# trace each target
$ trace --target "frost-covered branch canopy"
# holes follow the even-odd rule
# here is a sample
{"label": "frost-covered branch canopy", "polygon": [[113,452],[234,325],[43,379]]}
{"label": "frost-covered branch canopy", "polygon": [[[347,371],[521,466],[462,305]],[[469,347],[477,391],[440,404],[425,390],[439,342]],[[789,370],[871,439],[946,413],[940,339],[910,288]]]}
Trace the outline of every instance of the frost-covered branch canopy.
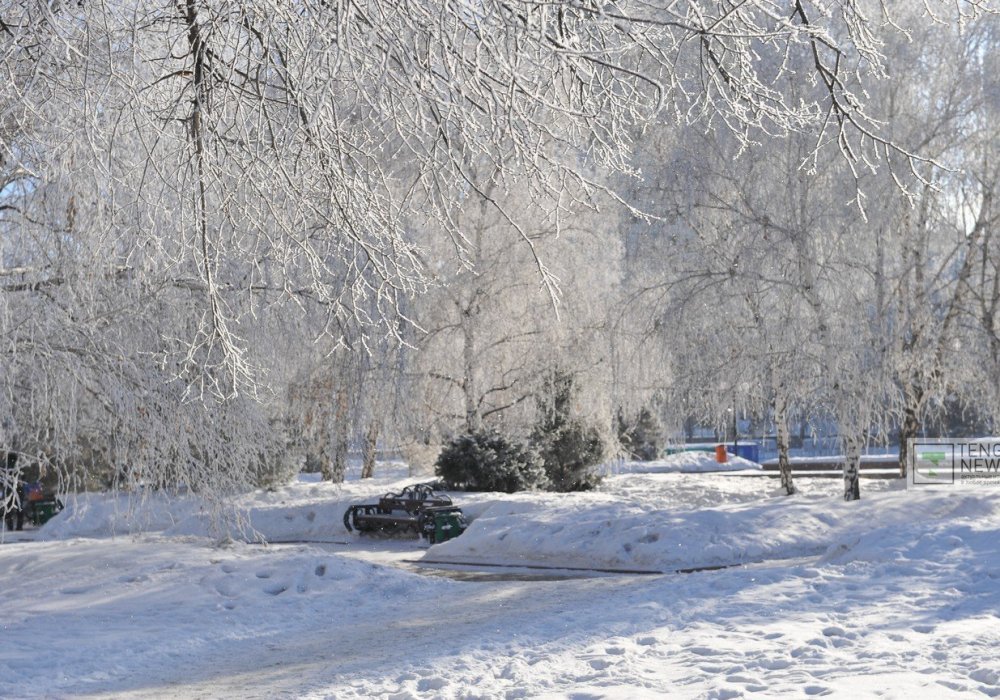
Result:
{"label": "frost-covered branch canopy", "polygon": [[[877,129],[864,110],[858,79],[880,70],[879,31],[892,17],[882,3],[751,0],[746,2],[453,0],[304,0],[291,2],[200,0],[51,3],[24,0],[7,4],[0,27],[4,87],[1,92],[4,223],[40,229],[66,228],[65,209],[40,211],[40,199],[75,198],[73,224],[80,237],[104,242],[130,228],[130,249],[106,252],[201,282],[206,312],[194,338],[209,365],[216,354],[238,383],[243,371],[236,328],[244,310],[238,293],[270,288],[328,305],[343,322],[370,324],[398,315],[400,298],[425,281],[406,222],[417,214],[462,242],[453,207],[469,190],[485,187],[476,173],[488,172],[491,180],[528,181],[536,197],[585,196],[597,169],[628,170],[635,127],[659,116],[724,124],[745,139],[812,127],[830,130],[850,159],[865,160],[864,140],[878,144]],[[816,82],[815,101],[789,101],[782,86],[784,80]]]}
{"label": "frost-covered branch canopy", "polygon": [[[471,264],[471,201],[527,251],[511,258],[536,267],[542,287],[558,292],[538,238],[563,233],[579,205],[594,207],[618,174],[633,174],[633,156],[645,127],[658,121],[727,130],[743,145],[802,131],[820,148],[833,140],[852,167],[866,167],[895,147],[867,111],[865,83],[883,76],[882,32],[897,30],[888,0],[550,0],[102,0],[8,0],[0,10],[0,350],[0,449],[32,442],[37,453],[120,454],[111,461],[200,466],[206,474],[240,474],[260,453],[253,436],[268,433],[266,411],[237,404],[258,387],[261,366],[286,362],[290,338],[324,337],[323,354],[338,344],[370,348],[395,335],[414,307],[411,296],[447,276],[426,266]],[[929,14],[977,12],[981,3],[926,0]],[[223,399],[225,421],[183,400],[203,396]],[[289,310],[309,328],[291,330]]]}

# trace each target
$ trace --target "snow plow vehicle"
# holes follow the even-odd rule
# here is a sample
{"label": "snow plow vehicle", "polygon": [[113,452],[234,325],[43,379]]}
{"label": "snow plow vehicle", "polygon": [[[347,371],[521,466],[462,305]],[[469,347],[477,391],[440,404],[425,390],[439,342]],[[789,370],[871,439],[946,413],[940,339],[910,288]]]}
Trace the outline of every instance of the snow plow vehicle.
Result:
{"label": "snow plow vehicle", "polygon": [[449,495],[435,493],[431,484],[415,484],[405,487],[400,493],[387,493],[380,498],[377,503],[352,505],[345,511],[344,524],[348,532],[398,534],[413,532],[427,538],[432,545],[460,535],[468,525],[460,508],[454,505]]}

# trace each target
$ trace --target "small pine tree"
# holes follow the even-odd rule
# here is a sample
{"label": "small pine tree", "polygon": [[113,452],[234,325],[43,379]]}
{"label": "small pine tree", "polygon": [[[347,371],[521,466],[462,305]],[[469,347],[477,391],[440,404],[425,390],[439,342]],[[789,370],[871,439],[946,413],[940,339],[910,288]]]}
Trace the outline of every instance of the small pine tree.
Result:
{"label": "small pine tree", "polygon": [[479,432],[460,436],[451,441],[440,453],[436,462],[436,473],[446,484],[448,488],[476,491],[500,491],[510,493],[522,490],[544,489],[548,482],[540,457],[533,449],[513,442],[497,432]]}
{"label": "small pine tree", "polygon": [[626,419],[623,410],[619,408],[616,418],[619,443],[631,458],[646,461],[656,459],[660,451],[661,434],[659,425],[652,412],[647,407],[643,407],[634,419]]}
{"label": "small pine tree", "polygon": [[600,478],[596,468],[601,463],[604,452],[604,442],[596,429],[571,416],[571,405],[573,393],[573,376],[557,370],[551,373],[546,379],[542,394],[538,397],[539,419],[532,434],[532,442],[541,456],[550,485],[551,490],[565,492],[570,491],[591,490],[599,484]]}

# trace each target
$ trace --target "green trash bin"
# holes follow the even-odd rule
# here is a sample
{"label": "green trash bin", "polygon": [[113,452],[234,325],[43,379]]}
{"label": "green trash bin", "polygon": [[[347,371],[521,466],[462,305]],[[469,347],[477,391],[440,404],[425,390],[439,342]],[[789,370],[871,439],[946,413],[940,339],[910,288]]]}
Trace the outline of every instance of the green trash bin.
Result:
{"label": "green trash bin", "polygon": [[431,545],[443,542],[458,536],[468,527],[461,509],[454,507],[437,507],[428,509],[424,513],[424,524],[422,528]]}
{"label": "green trash bin", "polygon": [[467,526],[463,515],[460,510],[454,512],[440,513],[435,516],[435,543],[443,542],[462,534]]}
{"label": "green trash bin", "polygon": [[58,513],[62,508],[62,504],[56,499],[51,498],[33,501],[32,500],[29,515],[31,522],[37,526],[42,526]]}

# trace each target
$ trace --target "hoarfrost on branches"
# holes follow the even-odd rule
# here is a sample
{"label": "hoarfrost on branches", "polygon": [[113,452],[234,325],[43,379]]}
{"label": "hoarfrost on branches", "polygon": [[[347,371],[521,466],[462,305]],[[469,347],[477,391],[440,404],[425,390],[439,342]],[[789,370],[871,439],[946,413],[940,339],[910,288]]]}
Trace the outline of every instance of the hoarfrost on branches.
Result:
{"label": "hoarfrost on branches", "polygon": [[[209,483],[208,474],[231,474],[233,484],[248,480],[259,433],[279,415],[262,369],[289,356],[276,334],[364,352],[401,336],[412,296],[430,284],[423,252],[446,241],[458,265],[469,265],[473,247],[460,213],[470,196],[484,202],[518,239],[547,294],[557,299],[560,285],[525,214],[537,206],[553,212],[547,235],[565,235],[580,205],[596,210],[605,196],[625,203],[614,178],[637,176],[632,160],[638,137],[657,120],[730,131],[742,147],[793,132],[811,133],[814,159],[832,138],[857,177],[890,152],[914,162],[867,111],[865,81],[883,76],[882,33],[893,25],[893,8],[882,2],[622,2],[489,0],[437,3],[395,0],[272,2],[118,0],[74,3],[11,0],[0,17],[0,281],[2,302],[4,447],[69,470],[86,462],[85,436],[120,423],[124,443],[102,447],[104,461],[176,482]],[[160,439],[170,458],[147,453],[138,438],[151,415],[162,416]],[[784,85],[802,82],[816,88],[793,100]],[[982,3],[969,1],[959,9],[974,14]]]}

